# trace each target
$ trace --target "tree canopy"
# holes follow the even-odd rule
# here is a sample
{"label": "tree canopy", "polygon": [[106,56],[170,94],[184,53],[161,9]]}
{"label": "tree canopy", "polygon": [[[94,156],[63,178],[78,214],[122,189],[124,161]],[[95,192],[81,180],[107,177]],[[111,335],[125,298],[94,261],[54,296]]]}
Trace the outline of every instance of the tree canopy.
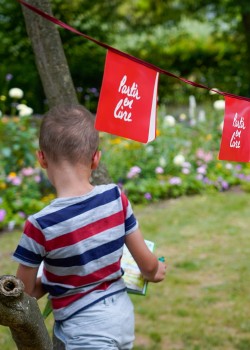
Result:
{"label": "tree canopy", "polygon": [[[97,0],[93,3],[86,0],[51,0],[54,15],[78,30],[92,37],[183,77],[232,93],[246,96],[250,96],[248,63],[250,58],[250,5],[243,0],[221,0],[217,1],[201,0],[194,2],[190,0],[183,1],[175,0],[160,1],[152,0],[113,0],[108,2]],[[46,109],[45,98],[40,79],[35,66],[33,52],[26,32],[20,4],[16,1],[0,0],[1,11],[0,20],[1,27],[0,36],[1,41],[0,54],[0,77],[3,87],[6,74],[11,73],[14,77],[8,86],[18,86],[25,91],[25,96],[36,112],[42,112]],[[106,50],[87,40],[64,29],[60,29],[60,33],[74,83],[81,103],[94,111],[101,84]],[[182,102],[182,93],[186,91],[190,93],[190,88],[173,79],[161,77],[159,87],[160,91],[159,95],[163,102],[177,103]]]}

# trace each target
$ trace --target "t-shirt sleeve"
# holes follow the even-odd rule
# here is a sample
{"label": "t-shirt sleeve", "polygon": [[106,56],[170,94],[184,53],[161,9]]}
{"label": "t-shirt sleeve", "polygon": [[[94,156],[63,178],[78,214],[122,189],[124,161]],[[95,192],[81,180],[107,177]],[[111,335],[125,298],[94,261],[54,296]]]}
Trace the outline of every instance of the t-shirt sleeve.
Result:
{"label": "t-shirt sleeve", "polygon": [[129,234],[135,231],[138,227],[138,222],[135,217],[133,211],[132,207],[130,202],[124,193],[125,192],[121,192],[121,197],[123,208],[125,220],[125,234]]}
{"label": "t-shirt sleeve", "polygon": [[31,215],[27,220],[24,227],[24,230],[19,243],[13,255],[13,259],[18,262],[24,265],[32,267],[38,267],[43,259],[45,255],[45,238],[40,228],[35,219]]}

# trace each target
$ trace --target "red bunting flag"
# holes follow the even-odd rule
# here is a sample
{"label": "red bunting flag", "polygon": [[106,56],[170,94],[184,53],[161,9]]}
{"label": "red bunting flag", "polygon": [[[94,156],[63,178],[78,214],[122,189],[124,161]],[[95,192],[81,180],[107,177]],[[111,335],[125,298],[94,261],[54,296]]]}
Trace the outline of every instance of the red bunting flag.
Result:
{"label": "red bunting flag", "polygon": [[225,96],[225,110],[224,123],[221,144],[219,155],[219,160],[225,160],[241,162],[250,162],[250,102],[243,100]]}
{"label": "red bunting flag", "polygon": [[156,135],[156,119],[157,99],[158,81],[159,73],[154,70],[125,57],[108,50],[105,65],[103,79],[98,106],[95,125],[96,129],[102,131],[126,138],[145,143],[149,142],[155,139]]}

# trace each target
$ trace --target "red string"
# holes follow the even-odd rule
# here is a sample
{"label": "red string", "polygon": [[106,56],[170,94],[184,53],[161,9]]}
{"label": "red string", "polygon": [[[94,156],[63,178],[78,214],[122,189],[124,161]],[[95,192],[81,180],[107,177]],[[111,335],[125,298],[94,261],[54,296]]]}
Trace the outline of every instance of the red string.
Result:
{"label": "red string", "polygon": [[160,73],[177,79],[187,84],[200,88],[215,92],[221,95],[226,96],[232,97],[237,99],[244,100],[250,102],[250,98],[245,97],[236,95],[231,93],[220,91],[216,89],[210,88],[202,84],[194,82],[190,80],[183,78],[172,73],[162,69],[150,63],[144,61],[138,58],[126,53],[119,50],[95,39],[79,31],[67,24],[54,17],[30,4],[23,0],[16,0],[20,3],[29,9],[38,14],[44,18],[72,32],[78,35],[82,36],[88,40],[93,42],[98,45],[114,52],[117,54],[127,58],[145,66],[156,71]]}

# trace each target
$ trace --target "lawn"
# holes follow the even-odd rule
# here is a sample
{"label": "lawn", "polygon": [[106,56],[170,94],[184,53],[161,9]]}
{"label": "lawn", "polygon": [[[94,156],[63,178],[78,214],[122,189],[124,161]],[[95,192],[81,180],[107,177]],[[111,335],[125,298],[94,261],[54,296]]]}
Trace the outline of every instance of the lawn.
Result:
{"label": "lawn", "polygon": [[[249,262],[250,250],[249,238],[250,216],[250,194],[234,191],[230,192],[168,200],[143,207],[136,207],[135,211],[145,237],[156,242],[156,254],[160,256],[164,255],[168,264],[168,276],[163,283],[149,285],[147,296],[132,296],[135,307],[136,319],[136,340],[134,350],[250,350],[250,266]],[[11,262],[11,255],[18,241],[19,233],[9,233],[0,235],[1,252],[0,257],[0,274],[14,273],[16,268],[15,263]],[[4,327],[0,326],[0,349],[5,350],[14,350],[15,346],[11,339],[9,331]],[[46,321],[47,326],[51,329],[52,322],[51,318]]]}

